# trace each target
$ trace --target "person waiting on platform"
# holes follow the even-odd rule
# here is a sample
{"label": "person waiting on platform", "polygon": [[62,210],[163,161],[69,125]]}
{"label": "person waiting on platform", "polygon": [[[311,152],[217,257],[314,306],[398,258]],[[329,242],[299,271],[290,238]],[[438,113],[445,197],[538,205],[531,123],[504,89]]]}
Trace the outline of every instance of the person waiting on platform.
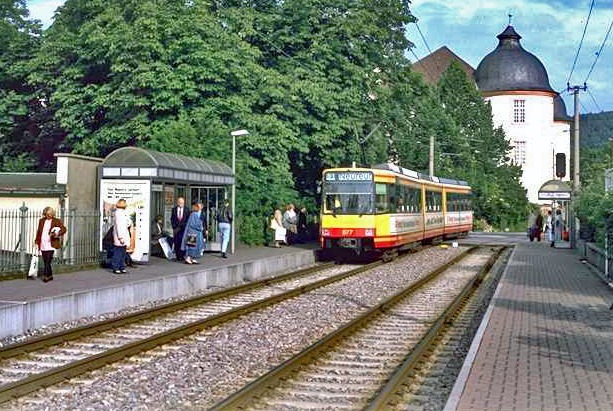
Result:
{"label": "person waiting on platform", "polygon": [[298,217],[296,213],[294,204],[291,203],[287,205],[286,210],[283,215],[283,225],[285,229],[286,227],[287,233],[287,238],[286,242],[289,244],[295,243],[298,231],[297,227],[298,223]]}
{"label": "person waiting on platform", "polygon": [[298,234],[297,238],[299,243],[304,243],[309,240],[308,235],[307,210],[305,206],[301,206],[298,215],[298,222],[297,226]]}
{"label": "person waiting on platform", "polygon": [[557,211],[556,209],[555,225],[554,232],[554,239],[558,242],[563,240],[563,233],[565,229],[564,219],[562,215],[562,211],[558,209]]}
{"label": "person waiting on platform", "polygon": [[126,261],[127,255],[126,250],[130,245],[130,230],[131,222],[130,218],[126,213],[127,203],[125,199],[119,199],[115,207],[115,215],[113,229],[113,251],[111,263],[111,267],[114,274],[126,274]]}
{"label": "person waiting on platform", "polygon": [[171,224],[173,229],[174,245],[174,249],[177,261],[179,262],[183,260],[182,241],[186,224],[189,217],[189,211],[185,205],[185,201],[183,197],[178,197],[177,201],[177,205],[172,209],[171,214]]}
{"label": "person waiting on platform", "polygon": [[229,201],[226,199],[223,206],[217,211],[217,217],[218,225],[221,235],[221,254],[222,258],[227,258],[227,249],[229,242],[231,231],[231,226],[233,219],[233,210],[231,209]]}
{"label": "person waiting on platform", "polygon": [[281,211],[278,209],[276,209],[270,223],[270,227],[275,233],[274,245],[277,249],[281,247],[281,243],[285,244],[286,240],[287,230],[283,226],[283,219]]}
{"label": "person waiting on platform", "polygon": [[152,255],[160,256],[164,257],[165,256],[160,243],[159,239],[165,239],[168,243],[169,247],[172,247],[173,239],[169,232],[164,230],[164,219],[162,215],[157,215],[152,222],[151,227],[151,249]]}
{"label": "person waiting on platform", "polygon": [[199,264],[197,259],[202,255],[203,245],[203,233],[204,229],[200,215],[201,211],[200,203],[196,202],[192,202],[192,210],[188,218],[181,244],[181,250],[185,252],[185,264]]}
{"label": "person waiting on platform", "polygon": [[551,209],[550,211],[549,209],[546,219],[545,226],[545,233],[546,231],[548,238],[549,243],[550,241],[550,246],[553,247],[555,246],[554,222]]}

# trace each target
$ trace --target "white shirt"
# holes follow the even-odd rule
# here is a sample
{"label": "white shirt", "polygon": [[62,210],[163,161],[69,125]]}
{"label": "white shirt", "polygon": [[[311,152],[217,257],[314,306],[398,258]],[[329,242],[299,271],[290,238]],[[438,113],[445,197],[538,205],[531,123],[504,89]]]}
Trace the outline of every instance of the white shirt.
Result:
{"label": "white shirt", "polygon": [[[131,221],[124,209],[117,209],[115,212],[114,228],[113,232],[114,236],[114,246],[129,246],[130,240],[129,228],[131,225]],[[123,243],[119,241],[123,239]]]}
{"label": "white shirt", "polygon": [[46,219],[43,226],[42,231],[40,245],[40,250],[43,251],[51,251],[56,250],[52,247],[51,242],[50,231],[51,229],[52,219]]}
{"label": "white shirt", "polygon": [[553,219],[551,215],[548,215],[547,218],[546,222],[546,226],[551,230],[552,229],[552,225]]}

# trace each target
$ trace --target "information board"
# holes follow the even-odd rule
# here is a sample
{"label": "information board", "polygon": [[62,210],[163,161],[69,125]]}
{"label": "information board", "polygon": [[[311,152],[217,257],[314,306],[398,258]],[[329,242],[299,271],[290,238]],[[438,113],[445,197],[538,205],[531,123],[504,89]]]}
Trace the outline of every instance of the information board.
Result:
{"label": "information board", "polygon": [[149,260],[150,234],[150,206],[151,182],[146,180],[101,179],[100,191],[101,226],[100,241],[100,250],[102,250],[102,239],[113,222],[113,217],[116,203],[120,199],[125,199],[127,203],[126,211],[132,220],[135,227],[135,247],[131,257],[135,262],[146,262]]}

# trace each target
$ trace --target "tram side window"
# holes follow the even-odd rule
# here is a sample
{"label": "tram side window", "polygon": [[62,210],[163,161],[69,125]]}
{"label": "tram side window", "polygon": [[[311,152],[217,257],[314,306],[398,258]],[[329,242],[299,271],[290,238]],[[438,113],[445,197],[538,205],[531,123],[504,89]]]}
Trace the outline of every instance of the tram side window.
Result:
{"label": "tram side window", "polygon": [[380,213],[395,212],[397,207],[396,202],[396,198],[393,194],[393,185],[384,183],[376,183],[375,188],[375,207],[376,213]]}
{"label": "tram side window", "polygon": [[462,194],[462,211],[471,211],[472,209],[472,202],[471,198],[469,194]]}
{"label": "tram side window", "polygon": [[469,195],[467,194],[454,194],[456,200],[455,200],[457,204],[456,211],[468,211],[471,209]]}
{"label": "tram side window", "polygon": [[450,212],[461,211],[462,209],[462,205],[461,194],[453,193],[447,193],[446,200],[447,211]]}
{"label": "tram side window", "polygon": [[408,208],[407,203],[407,187],[404,186],[397,183],[396,186],[397,209],[396,212],[402,213],[406,213]]}
{"label": "tram side window", "polygon": [[437,192],[426,190],[426,212],[437,212],[442,211],[442,194],[439,192]]}
{"label": "tram side window", "polygon": [[421,212],[421,190],[417,188],[407,186],[399,185],[398,188],[398,197],[399,207],[398,211],[406,213],[417,213]]}

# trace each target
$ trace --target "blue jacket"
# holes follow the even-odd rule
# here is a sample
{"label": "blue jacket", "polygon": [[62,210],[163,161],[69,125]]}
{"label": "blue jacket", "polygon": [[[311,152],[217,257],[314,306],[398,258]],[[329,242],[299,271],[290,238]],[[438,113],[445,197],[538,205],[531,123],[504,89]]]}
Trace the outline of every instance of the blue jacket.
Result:
{"label": "blue jacket", "polygon": [[[186,225],[184,233],[181,244],[181,249],[187,252],[190,257],[200,257],[204,246],[203,233],[203,226],[202,221],[200,216],[201,212],[192,212],[189,216]],[[196,246],[189,246],[186,244],[189,236],[196,234]]]}

